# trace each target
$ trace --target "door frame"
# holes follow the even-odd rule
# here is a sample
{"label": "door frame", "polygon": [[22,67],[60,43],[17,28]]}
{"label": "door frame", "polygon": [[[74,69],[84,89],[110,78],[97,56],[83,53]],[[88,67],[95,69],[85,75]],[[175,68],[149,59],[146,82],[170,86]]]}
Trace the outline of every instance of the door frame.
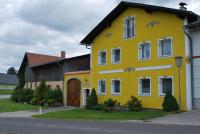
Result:
{"label": "door frame", "polygon": [[85,90],[89,89],[89,94],[91,94],[91,88],[83,88],[82,93],[82,106],[86,106],[86,101]]}
{"label": "door frame", "polygon": [[[66,102],[65,106],[69,106],[67,104],[68,90],[68,82],[71,80],[75,79],[80,81],[80,101],[81,101],[81,93],[82,83],[80,79],[75,77],[71,77],[73,78],[69,78],[66,82],[66,93],[65,104]],[[80,106],[81,106],[81,102],[80,102]]]}

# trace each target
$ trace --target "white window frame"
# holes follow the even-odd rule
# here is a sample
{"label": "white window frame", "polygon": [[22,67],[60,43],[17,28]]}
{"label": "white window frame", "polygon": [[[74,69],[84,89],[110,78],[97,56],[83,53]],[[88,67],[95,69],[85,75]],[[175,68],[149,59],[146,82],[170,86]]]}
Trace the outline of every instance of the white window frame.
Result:
{"label": "white window frame", "polygon": [[[152,90],[152,86],[151,77],[141,77],[139,78],[138,79],[138,96],[151,96]],[[142,93],[142,88],[141,90],[142,86],[141,84],[140,86],[141,82],[139,82],[143,79],[150,79],[150,93]]]}
{"label": "white window frame", "polygon": [[171,78],[172,80],[172,95],[174,95],[174,81],[173,76],[159,76],[158,79],[158,95],[161,96],[165,96],[165,92],[164,94],[162,91],[161,81],[160,80],[164,78]]}
{"label": "white window frame", "polygon": [[[106,80],[104,79],[99,79],[98,82],[98,87],[97,85],[98,89],[98,94],[101,95],[106,95]],[[104,81],[105,83],[105,93],[101,92],[100,81]]]}
{"label": "white window frame", "polygon": [[[123,38],[127,40],[127,39],[135,38],[136,35],[136,17],[135,16],[129,16],[124,18],[124,20],[123,20]],[[133,23],[134,23],[134,29],[133,29],[134,34],[132,33],[132,36],[131,37],[127,37],[127,24],[126,24],[126,20],[131,19],[133,18]],[[133,26],[133,25],[130,25]],[[132,28],[132,27],[131,28]]]}
{"label": "white window frame", "polygon": [[[122,87],[121,83],[121,79],[111,79],[110,88],[111,86],[111,95],[121,95],[121,91],[122,89],[121,86]],[[115,93],[114,90],[114,85],[111,83],[114,83],[112,82],[116,80],[120,81],[120,91],[119,93]]]}
{"label": "white window frame", "polygon": [[[146,42],[142,42],[138,43],[138,61],[149,60],[151,60],[151,41],[144,41]],[[150,47],[150,57],[148,58],[142,58],[142,57],[141,54],[142,56],[142,51],[139,49],[141,49],[141,45],[146,44],[144,43],[149,43]]]}
{"label": "white window frame", "polygon": [[[157,53],[159,58],[166,58],[174,56],[173,55],[173,42],[172,37],[164,37],[166,38],[158,39],[157,42],[157,48],[158,52]],[[164,40],[165,39],[170,39],[171,41],[171,55],[160,55],[160,41]]]}
{"label": "white window frame", "polygon": [[[105,65],[107,62],[107,50],[100,50],[102,51],[98,51],[98,65]],[[100,63],[101,59],[99,58],[101,58],[100,53],[101,53],[104,52],[106,53],[106,58],[105,63]]]}
{"label": "white window frame", "polygon": [[[120,47],[117,48],[112,48],[111,51],[111,64],[120,64],[121,62],[121,57],[122,56],[121,52],[122,54],[121,49]],[[119,62],[115,62],[114,60],[113,53],[114,50],[120,50],[120,61]]]}

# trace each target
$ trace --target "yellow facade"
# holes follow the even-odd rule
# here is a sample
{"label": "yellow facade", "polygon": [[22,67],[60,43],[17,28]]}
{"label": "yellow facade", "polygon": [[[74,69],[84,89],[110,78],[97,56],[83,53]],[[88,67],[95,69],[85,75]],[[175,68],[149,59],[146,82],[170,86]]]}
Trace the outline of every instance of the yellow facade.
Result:
{"label": "yellow facade", "polygon": [[81,83],[81,87],[80,91],[81,89],[80,96],[80,105],[83,106],[85,105],[84,94],[84,90],[86,89],[90,89],[90,71],[81,71],[77,72],[73,72],[65,73],[64,78],[64,93],[63,91],[64,97],[64,104],[67,105],[67,82],[72,79],[76,79],[80,81]]}
{"label": "yellow facade", "polygon": [[[122,105],[127,103],[131,96],[136,96],[142,101],[143,107],[150,108],[161,109],[163,100],[164,97],[159,95],[158,86],[158,77],[163,76],[172,76],[173,78],[174,95],[178,102],[178,70],[175,64],[174,56],[181,56],[185,58],[185,42],[183,24],[184,26],[184,20],[180,18],[175,14],[172,14],[164,12],[155,11],[151,14],[144,11],[144,9],[129,7],[111,23],[111,26],[103,30],[93,41],[91,48],[91,64],[91,88],[98,89],[98,80],[102,79],[106,80],[106,95],[99,95],[99,102],[102,103],[107,99],[110,98],[117,100]],[[134,38],[126,39],[123,38],[123,19],[130,16],[134,16],[136,25],[136,35]],[[172,57],[160,58],[158,55],[158,40],[168,37],[172,38]],[[151,77],[151,96],[138,96],[138,77]],[[138,61],[138,43],[146,41],[151,41],[151,60]],[[183,65],[181,68],[181,91],[182,109],[186,111],[186,87],[185,60],[183,60]],[[121,95],[111,95],[111,79],[121,79]],[[118,64],[111,64],[111,49],[120,47],[121,51],[121,62]],[[105,65],[98,65],[98,52],[104,50],[107,52],[106,63]],[[163,69],[149,69],[141,71],[136,71],[135,68],[147,67],[162,66],[166,65],[171,65],[171,68]],[[110,70],[124,70],[124,72],[100,73],[102,71],[108,71]],[[130,71],[125,71],[129,66],[133,69]],[[150,26],[151,22],[156,22],[156,25]],[[64,80],[68,79],[66,76]],[[89,76],[86,77],[89,79]]]}

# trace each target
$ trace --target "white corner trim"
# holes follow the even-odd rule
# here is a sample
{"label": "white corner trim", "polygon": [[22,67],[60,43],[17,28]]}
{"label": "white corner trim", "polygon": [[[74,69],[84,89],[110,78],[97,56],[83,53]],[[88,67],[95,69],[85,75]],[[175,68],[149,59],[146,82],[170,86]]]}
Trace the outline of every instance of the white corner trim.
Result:
{"label": "white corner trim", "polygon": [[123,69],[119,69],[117,70],[109,70],[103,71],[99,71],[99,74],[106,74],[117,73],[121,73],[125,71]]}
{"label": "white corner trim", "polygon": [[[191,69],[191,63],[189,62],[190,63],[186,63],[185,67],[186,65],[186,98],[187,110],[192,110],[192,87],[191,80],[192,82]],[[189,39],[186,34],[184,34],[185,38],[185,55],[186,57],[191,55],[190,52],[190,46]],[[187,25],[188,24],[188,20],[187,16],[184,20],[184,25]]]}
{"label": "white corner trim", "polygon": [[156,70],[167,69],[172,68],[172,65],[165,65],[163,66],[155,66],[143,67],[135,68],[135,71],[139,71],[152,70]]}

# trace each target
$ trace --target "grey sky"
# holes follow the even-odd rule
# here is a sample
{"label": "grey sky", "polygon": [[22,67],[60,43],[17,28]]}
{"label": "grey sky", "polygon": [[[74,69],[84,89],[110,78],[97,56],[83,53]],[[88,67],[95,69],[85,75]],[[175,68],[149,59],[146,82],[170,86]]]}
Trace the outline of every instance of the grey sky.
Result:
{"label": "grey sky", "polygon": [[[89,50],[85,49],[85,47],[79,45],[80,40],[98,23],[106,15],[121,1],[119,0],[30,0],[0,0],[0,67],[0,72],[5,72],[10,66],[14,66],[17,70],[21,63],[23,56],[25,52],[31,52],[54,55],[59,55],[62,50],[66,51],[67,58],[68,57],[89,53]],[[200,14],[200,0],[146,0],[141,3],[151,4],[170,7],[174,8],[178,8],[178,3],[181,1],[185,1],[188,5],[188,10],[192,10],[196,13]],[[127,0],[130,1],[140,3],[140,0]]]}

